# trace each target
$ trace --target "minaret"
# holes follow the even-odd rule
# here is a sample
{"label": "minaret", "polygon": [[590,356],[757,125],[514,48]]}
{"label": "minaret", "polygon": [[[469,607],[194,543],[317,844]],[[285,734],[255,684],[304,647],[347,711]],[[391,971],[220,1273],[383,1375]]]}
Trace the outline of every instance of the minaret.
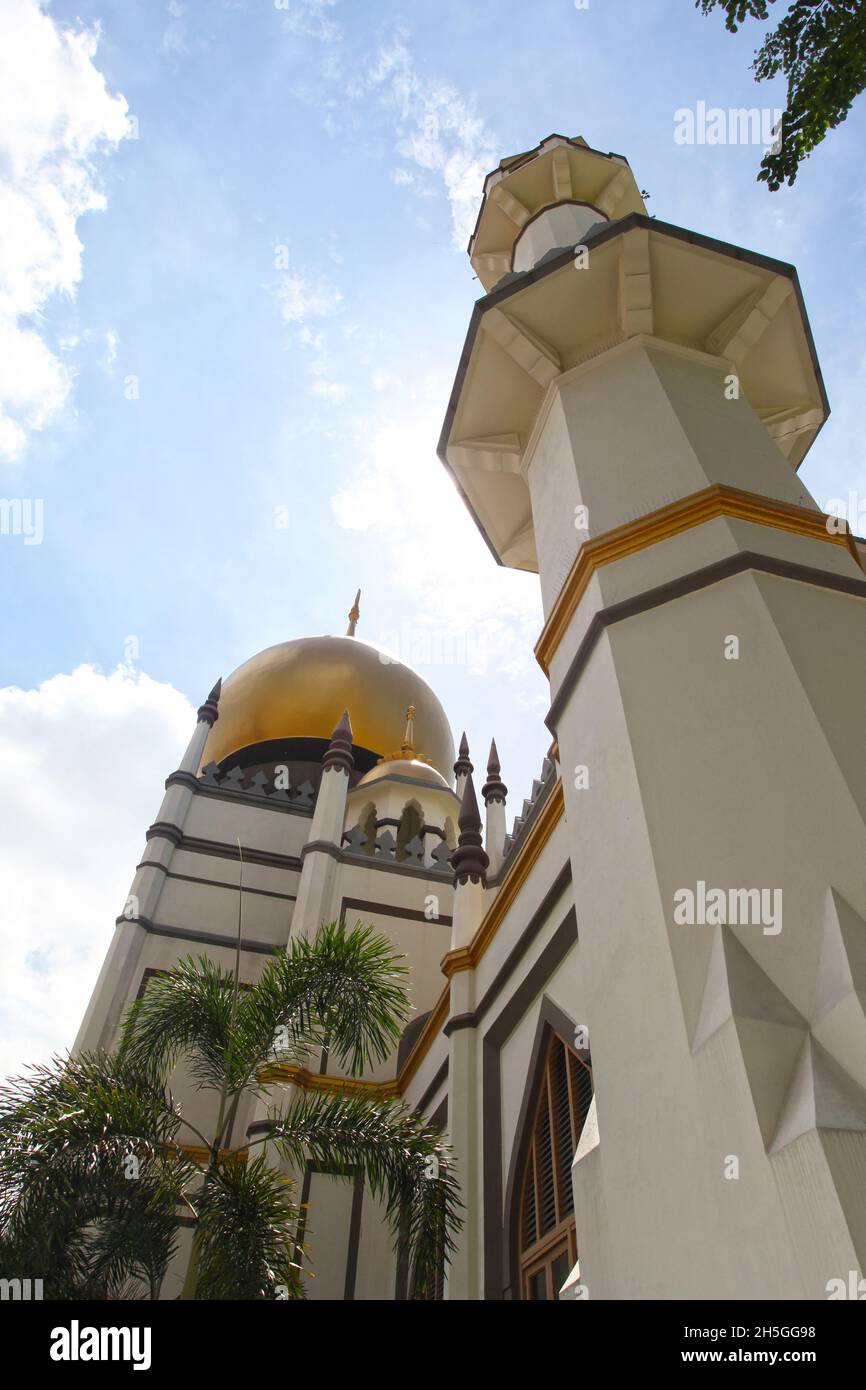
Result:
{"label": "minaret", "polygon": [[178,769],[166,779],[164,795],[157,818],[147,832],[147,844],[133,880],[122,915],[116,921],[115,932],[74,1045],[74,1052],[110,1046],[127,1000],[129,973],[135,966],[146,935],[146,926],[156,920],[157,907],[174,850],[182,843],[184,825],[194,797],[198,772],[208,734],[219,717],[218,709],[222,683],[220,678],[197,713],[197,723]]}
{"label": "minaret", "polygon": [[459,830],[458,845],[451,857],[451,862],[454,872],[455,893],[452,922],[452,950],[467,946],[482,920],[489,863],[488,856],[483,847],[481,832],[481,822],[472,775],[467,774],[458,821]]}
{"label": "minaret", "polygon": [[456,781],[456,794],[462,800],[467,779],[472,775],[474,769],[469,757],[469,749],[467,737],[464,730],[461,737],[457,759],[454,764],[453,769]]}
{"label": "minaret", "polygon": [[354,766],[351,724],[348,711],[344,712],[333,732],[322,764],[323,770],[313,815],[309,839],[301,852],[302,868],[291,925],[291,936],[314,936],[321,924],[330,919],[332,890],[336,871],[335,853],[341,846],[350,775]]}
{"label": "minaret", "polygon": [[487,767],[487,780],[481,789],[486,808],[485,843],[492,873],[497,873],[502,863],[506,832],[506,806],[507,788],[500,778],[501,768],[494,738],[491,743]]}
{"label": "minaret", "polygon": [[488,293],[475,307],[439,448],[499,562],[539,573],[545,623],[535,652],[551,683],[550,731],[559,746],[567,840],[579,906],[581,998],[570,1001],[573,1019],[589,1026],[599,1124],[595,1141],[579,1147],[573,1175],[581,1276],[593,1298],[826,1298],[827,1282],[866,1265],[863,1185],[851,1175],[866,1170],[866,784],[861,695],[866,679],[866,582],[851,537],[825,519],[795,472],[829,409],[796,275],[789,265],[648,217],[627,161],[557,135],[491,173],[469,254]]}
{"label": "minaret", "polygon": [[475,975],[462,958],[484,917],[488,857],[482,845],[481,822],[471,771],[466,777],[458,823],[460,829],[458,845],[451,858],[455,887],[452,924],[452,948],[446,969],[450,977],[450,1011],[444,1030],[449,1039],[449,1137],[455,1156],[466,1220],[456,1251],[446,1270],[446,1297],[450,1300],[473,1300],[482,1296],[480,1285],[480,1250],[481,1216],[479,1200],[478,1131],[478,1045],[475,1018]]}

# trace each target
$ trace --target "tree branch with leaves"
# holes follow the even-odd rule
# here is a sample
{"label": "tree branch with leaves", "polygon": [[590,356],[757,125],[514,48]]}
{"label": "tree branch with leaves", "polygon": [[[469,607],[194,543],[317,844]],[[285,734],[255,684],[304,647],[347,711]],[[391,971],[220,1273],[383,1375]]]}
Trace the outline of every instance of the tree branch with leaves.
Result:
{"label": "tree branch with leaves", "polygon": [[[758,82],[783,74],[787,82],[787,101],[782,121],[781,142],[763,156],[758,177],[773,191],[795,182],[802,161],[847,117],[853,103],[866,84],[866,9],[862,0],[795,0],[754,56],[752,67]],[[734,34],[749,18],[767,23],[776,0],[695,0],[696,5],[705,15],[720,7],[725,14],[725,27]]]}

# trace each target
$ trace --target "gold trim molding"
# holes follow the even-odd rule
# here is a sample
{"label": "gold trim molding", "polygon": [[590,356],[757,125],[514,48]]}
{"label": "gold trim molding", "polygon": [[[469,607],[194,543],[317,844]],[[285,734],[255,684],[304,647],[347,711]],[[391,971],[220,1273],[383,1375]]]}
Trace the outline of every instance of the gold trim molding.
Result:
{"label": "gold trim molding", "polygon": [[448,979],[460,971],[475,968],[495,935],[525,882],[564,811],[564,794],[561,780],[557,780],[555,787],[530,830],[522,852],[509,872],[475,935],[469,945],[447,953],[442,962],[442,970]]}
{"label": "gold trim molding", "polygon": [[844,546],[862,569],[853,535],[843,521],[844,530],[829,532],[826,514],[721,484],[715,484],[587,541],[580,548],[535,647],[535,656],[548,678],[551,661],[596,570],[696,526],[723,516],[772,527],[809,538]]}
{"label": "gold trim molding", "polygon": [[259,1071],[258,1078],[262,1083],[292,1084],[302,1089],[337,1094],[362,1094],[375,1099],[395,1098],[401,1092],[397,1079],[380,1082],[368,1081],[361,1078],[342,1077],[313,1073],[298,1065],[277,1063]]}
{"label": "gold trim molding", "polygon": [[[206,1166],[210,1158],[210,1151],[206,1146],[184,1143],[179,1143],[176,1147],[192,1160],[202,1166]],[[248,1151],[246,1147],[240,1149],[224,1148],[219,1150],[219,1162],[241,1162],[246,1163],[248,1158]]]}

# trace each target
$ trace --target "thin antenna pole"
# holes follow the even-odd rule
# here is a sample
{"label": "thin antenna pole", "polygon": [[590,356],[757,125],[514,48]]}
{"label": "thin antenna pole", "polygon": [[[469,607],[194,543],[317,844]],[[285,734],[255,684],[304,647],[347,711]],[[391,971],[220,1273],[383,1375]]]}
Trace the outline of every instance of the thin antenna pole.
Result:
{"label": "thin antenna pole", "polygon": [[235,1023],[239,988],[240,960],[242,932],[243,882],[244,865],[241,842],[238,836],[237,838],[240,866],[239,877],[238,922],[235,962],[235,977],[231,1018],[232,1029]]}

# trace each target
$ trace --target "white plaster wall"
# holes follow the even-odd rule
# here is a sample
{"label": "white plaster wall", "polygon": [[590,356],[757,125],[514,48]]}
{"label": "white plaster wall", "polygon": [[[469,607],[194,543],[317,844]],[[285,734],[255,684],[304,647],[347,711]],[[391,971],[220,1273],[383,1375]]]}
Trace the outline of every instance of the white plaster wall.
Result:
{"label": "white plaster wall", "polygon": [[186,835],[234,845],[239,835],[243,846],[254,847],[260,851],[296,856],[309,837],[312,816],[273,809],[217,796],[196,795],[183,830]]}
{"label": "white plaster wall", "polygon": [[394,1234],[383,1203],[372,1196],[369,1189],[365,1188],[362,1210],[360,1239],[356,1277],[355,1299],[361,1301],[382,1300],[393,1301],[396,1285],[396,1268],[397,1264]]}
{"label": "white plaster wall", "polygon": [[[700,1010],[713,929],[673,927],[673,891],[702,879],[713,885],[782,887],[785,925],[777,937],[742,927],[736,937],[788,998],[809,1015],[827,888],[833,882],[862,914],[866,909],[866,833],[849,784],[862,793],[862,760],[856,755],[842,768],[830,750],[855,747],[864,644],[856,625],[866,620],[856,600],[749,573],[616,625],[600,640],[558,729],[563,761],[585,760],[595,773],[588,793],[566,788],[576,896],[586,974],[600,1136],[596,1176],[588,1176],[582,1199],[582,1274],[598,1297],[822,1297],[826,1283],[852,1255],[819,1148],[795,1183],[779,1179],[786,1166],[767,1158],[751,1091],[780,1106],[790,1077],[771,1049],[766,1070],[747,1077],[734,1024],[729,1024],[693,1057],[689,1042]],[[832,1248],[805,1260],[802,1227],[817,1217],[837,1232]],[[732,632],[741,638],[741,660],[725,662],[722,641]],[[731,1153],[740,1157],[741,1180],[725,1181],[724,1161]],[[597,1211],[605,1211],[606,1231],[597,1226]],[[804,1191],[815,1209],[803,1216]]]}
{"label": "white plaster wall", "polygon": [[565,377],[552,388],[560,399],[552,402],[534,444],[527,468],[545,613],[549,611],[584,535],[574,533],[574,507],[580,503],[588,508],[589,535],[594,537],[716,483],[753,491],[799,506],[815,506],[813,499],[745,399],[727,400],[724,391],[728,366],[723,361],[640,338],[631,340]]}
{"label": "white plaster wall", "polygon": [[304,1243],[310,1253],[304,1258],[304,1274],[308,1297],[312,1300],[343,1300],[344,1295],[354,1183],[353,1179],[313,1173],[310,1180],[309,1201]]}

